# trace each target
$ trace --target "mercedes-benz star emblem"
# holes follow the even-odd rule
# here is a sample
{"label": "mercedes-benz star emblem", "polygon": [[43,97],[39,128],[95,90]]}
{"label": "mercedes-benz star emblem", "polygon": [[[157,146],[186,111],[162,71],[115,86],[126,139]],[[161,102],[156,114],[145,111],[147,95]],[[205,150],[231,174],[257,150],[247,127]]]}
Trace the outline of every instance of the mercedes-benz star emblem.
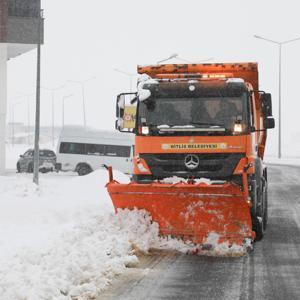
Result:
{"label": "mercedes-benz star emblem", "polygon": [[192,170],[196,169],[199,165],[200,161],[199,162],[199,157],[195,155],[191,154],[186,156],[184,161],[185,165],[188,169]]}

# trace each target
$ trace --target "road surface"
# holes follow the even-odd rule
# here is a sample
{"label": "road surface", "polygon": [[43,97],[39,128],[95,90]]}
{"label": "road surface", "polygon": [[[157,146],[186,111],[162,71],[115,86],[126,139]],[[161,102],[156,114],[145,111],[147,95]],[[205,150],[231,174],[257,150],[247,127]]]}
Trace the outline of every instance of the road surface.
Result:
{"label": "road surface", "polygon": [[162,252],[154,251],[151,255],[142,257],[139,267],[128,269],[125,273],[115,280],[99,299],[131,299],[238,299],[278,299],[283,300],[300,299],[300,167],[271,165],[269,169],[269,222],[266,235],[262,242],[255,243],[255,250],[247,256],[236,258],[221,258],[186,255],[173,252]]}

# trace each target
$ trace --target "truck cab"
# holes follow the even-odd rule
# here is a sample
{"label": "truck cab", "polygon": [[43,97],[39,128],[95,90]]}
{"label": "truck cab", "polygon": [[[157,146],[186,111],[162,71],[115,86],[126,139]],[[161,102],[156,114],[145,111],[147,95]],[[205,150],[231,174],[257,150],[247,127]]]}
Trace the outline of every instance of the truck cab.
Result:
{"label": "truck cab", "polygon": [[[266,129],[274,127],[274,121],[272,117],[271,95],[253,88],[253,83],[245,81],[249,76],[244,79],[235,77],[241,68],[235,68],[235,72],[229,73],[228,66],[224,66],[227,73],[221,72],[211,72],[206,64],[206,73],[202,74],[188,73],[183,77],[179,75],[175,78],[174,73],[151,77],[143,76],[138,85],[138,93],[129,103],[134,121],[131,130],[136,134],[135,143],[134,178],[138,181],[150,181],[175,176],[185,178],[207,178],[215,180],[238,180],[242,172],[239,165],[240,161],[246,159],[254,165],[255,160],[263,161],[266,137]],[[121,118],[130,119],[126,113],[125,104],[124,109],[118,111],[119,122]],[[118,96],[118,103],[124,100],[126,93]],[[253,68],[252,77],[258,71]],[[124,130],[124,127],[117,126],[119,130]],[[126,121],[118,123],[125,125]]]}

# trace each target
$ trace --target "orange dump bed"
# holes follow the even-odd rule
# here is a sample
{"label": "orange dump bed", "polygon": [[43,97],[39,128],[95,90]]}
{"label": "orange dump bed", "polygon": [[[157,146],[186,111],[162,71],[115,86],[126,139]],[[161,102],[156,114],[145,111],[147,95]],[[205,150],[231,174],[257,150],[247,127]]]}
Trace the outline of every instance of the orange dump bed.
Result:
{"label": "orange dump bed", "polygon": [[177,74],[179,78],[185,77],[181,74],[186,74],[192,78],[194,74],[232,74],[234,78],[242,78],[247,82],[251,84],[254,90],[258,90],[258,67],[257,63],[247,62],[249,63],[226,63],[204,64],[170,64],[158,65],[138,66],[137,70],[139,74],[146,74],[153,78],[174,78],[174,75]]}

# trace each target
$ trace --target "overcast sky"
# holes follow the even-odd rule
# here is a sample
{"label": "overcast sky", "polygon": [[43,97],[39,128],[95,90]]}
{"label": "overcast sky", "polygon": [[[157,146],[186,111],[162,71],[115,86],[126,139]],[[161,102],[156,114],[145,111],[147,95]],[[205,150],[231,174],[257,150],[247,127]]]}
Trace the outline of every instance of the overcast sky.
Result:
{"label": "overcast sky", "polygon": [[[275,118],[278,113],[278,47],[265,41],[253,38],[254,33],[277,41],[282,41],[300,37],[300,5],[297,0],[274,1],[258,0],[247,1],[235,0],[217,1],[187,0],[183,1],[173,0],[154,0],[150,1],[136,0],[119,1],[79,0],[44,0],[42,4],[45,18],[45,43],[42,49],[42,86],[50,88],[59,86],[70,80],[84,80],[96,77],[85,84],[87,117],[88,125],[99,128],[114,129],[115,100],[117,93],[130,91],[129,77],[112,70],[116,68],[131,73],[136,73],[136,64],[152,64],[176,52],[181,57],[195,62],[212,58],[212,62],[243,62],[250,61],[259,63],[260,79],[260,88],[272,93]],[[300,156],[300,126],[297,122],[300,107],[299,100],[300,40],[283,46],[282,63],[283,142],[285,146],[283,154]],[[25,100],[16,96],[33,93],[35,88],[36,52],[32,51],[8,62],[8,95],[10,104]],[[60,126],[62,121],[61,110],[63,96],[72,95],[65,102],[65,124],[83,124],[80,85],[68,83],[64,89],[58,91],[55,96],[55,123]],[[51,96],[48,91],[42,90],[42,125],[51,124]],[[14,105],[15,121],[26,122],[26,101]],[[277,129],[270,132],[269,154],[277,154]],[[34,95],[30,99],[31,109],[31,124],[34,119]],[[175,59],[170,62],[180,62]]]}

